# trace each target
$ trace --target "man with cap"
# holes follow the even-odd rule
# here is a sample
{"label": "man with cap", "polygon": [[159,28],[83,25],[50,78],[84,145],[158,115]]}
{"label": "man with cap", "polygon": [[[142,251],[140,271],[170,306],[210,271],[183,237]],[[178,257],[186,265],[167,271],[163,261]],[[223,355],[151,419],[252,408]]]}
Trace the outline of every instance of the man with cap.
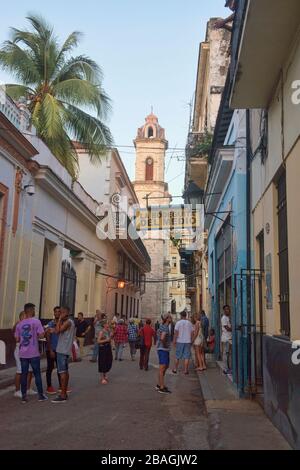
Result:
{"label": "man with cap", "polygon": [[129,321],[128,330],[128,339],[130,348],[130,352],[132,361],[136,360],[135,359],[136,351],[136,344],[139,330],[137,325],[136,325],[134,320],[132,317]]}
{"label": "man with cap", "polygon": [[172,320],[171,315],[168,313],[161,315],[162,323],[157,332],[157,347],[159,362],[159,383],[156,387],[157,391],[162,394],[170,394],[171,392],[165,385],[164,379],[166,372],[169,367],[170,361],[170,352],[171,340],[169,326]]}

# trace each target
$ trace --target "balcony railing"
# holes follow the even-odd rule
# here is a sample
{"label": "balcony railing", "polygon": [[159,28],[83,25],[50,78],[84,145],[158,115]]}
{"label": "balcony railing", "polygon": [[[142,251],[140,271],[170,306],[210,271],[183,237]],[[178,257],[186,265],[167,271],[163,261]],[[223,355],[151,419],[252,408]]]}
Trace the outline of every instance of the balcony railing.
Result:
{"label": "balcony railing", "polygon": [[193,132],[188,135],[188,141],[186,149],[187,158],[200,158],[207,159],[211,149],[212,141],[212,136],[209,132],[199,133],[195,133]]}

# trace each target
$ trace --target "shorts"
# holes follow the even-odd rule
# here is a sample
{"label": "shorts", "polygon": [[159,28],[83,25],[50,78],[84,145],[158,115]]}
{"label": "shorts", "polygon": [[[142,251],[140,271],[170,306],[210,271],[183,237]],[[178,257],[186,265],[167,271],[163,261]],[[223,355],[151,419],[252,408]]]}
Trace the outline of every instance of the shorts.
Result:
{"label": "shorts", "polygon": [[170,362],[170,355],[169,351],[162,350],[158,350],[159,365],[169,366]]}
{"label": "shorts", "polygon": [[177,343],[176,346],[176,359],[178,360],[182,359],[187,360],[191,359],[191,344],[189,343]]}
{"label": "shorts", "polygon": [[[21,361],[20,362],[19,351],[19,344],[15,347],[14,356],[16,364],[16,373],[18,374],[22,374]],[[32,372],[32,368],[30,364],[29,367],[29,372]]]}
{"label": "shorts", "polygon": [[69,355],[66,355],[61,353],[57,353],[57,370],[58,374],[60,374],[68,372]]}

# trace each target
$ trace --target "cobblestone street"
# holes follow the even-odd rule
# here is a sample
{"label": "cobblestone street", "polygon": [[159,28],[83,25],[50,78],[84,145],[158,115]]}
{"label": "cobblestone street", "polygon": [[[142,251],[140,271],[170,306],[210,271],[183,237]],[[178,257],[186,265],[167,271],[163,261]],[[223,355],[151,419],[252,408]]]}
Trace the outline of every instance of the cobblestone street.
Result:
{"label": "cobblestone street", "polygon": [[[24,405],[12,395],[11,388],[0,391],[1,400],[0,407],[1,420],[0,429],[0,445],[1,449],[114,450],[118,449],[127,450],[193,450],[224,449],[289,449],[287,443],[266,417],[258,404],[237,400],[226,380],[212,364],[208,371],[201,379],[204,396],[197,375],[192,370],[189,376],[185,376],[181,373],[176,376],[169,372],[167,376],[167,384],[173,392],[169,397],[158,394],[155,390],[157,370],[156,353],[153,349],[150,371],[146,372],[138,370],[138,362],[130,362],[127,348],[124,362],[114,362],[109,385],[105,386],[100,385],[96,365],[89,362],[89,355],[82,362],[71,364],[70,370],[72,391],[68,404],[54,405],[50,401],[40,404],[35,397],[30,397],[30,402]],[[246,438],[240,439],[240,428],[242,424]]]}

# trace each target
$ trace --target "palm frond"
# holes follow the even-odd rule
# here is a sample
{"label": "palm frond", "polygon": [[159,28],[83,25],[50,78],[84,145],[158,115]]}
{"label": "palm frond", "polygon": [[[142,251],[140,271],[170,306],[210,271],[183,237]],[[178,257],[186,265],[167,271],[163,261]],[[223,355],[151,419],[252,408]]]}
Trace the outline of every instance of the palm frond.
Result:
{"label": "palm frond", "polygon": [[61,48],[58,55],[57,60],[57,64],[60,65],[64,60],[66,54],[79,45],[80,39],[81,39],[83,35],[84,34],[78,31],[73,31],[67,38]]}
{"label": "palm frond", "polygon": [[10,41],[6,41],[0,50],[0,63],[3,69],[7,70],[19,80],[26,85],[31,85],[38,82],[40,78],[35,62],[32,55],[28,51],[24,50],[16,44]]}
{"label": "palm frond", "polygon": [[89,81],[94,84],[99,84],[102,79],[102,70],[95,61],[84,55],[79,56],[70,58],[58,72],[54,80],[53,79],[53,84],[74,78],[80,78]]}
{"label": "palm frond", "polygon": [[70,135],[77,141],[81,143],[86,149],[90,157],[91,163],[96,164],[100,161],[103,156],[106,155],[107,151],[113,144],[113,139],[109,128],[102,122],[98,119],[86,113],[82,110],[66,103],[65,104],[65,112],[64,117],[66,126]]}
{"label": "palm frond", "polygon": [[111,109],[110,100],[100,87],[92,84],[88,81],[75,78],[74,79],[70,79],[57,83],[53,88],[54,93],[57,98],[70,104],[77,106],[90,108],[96,111],[99,118],[105,118]]}
{"label": "palm frond", "polygon": [[44,127],[41,134],[44,138],[49,139],[55,139],[59,135],[61,135],[61,131],[63,127],[63,123],[61,117],[61,112],[62,112],[60,103],[51,94],[47,93],[44,98],[41,104],[41,111],[40,111],[43,121]]}
{"label": "palm frond", "polygon": [[28,97],[34,93],[34,90],[28,86],[16,84],[6,84],[5,87],[6,92],[10,98],[17,101],[21,98],[23,97],[27,98]]}
{"label": "palm frond", "polygon": [[37,33],[38,35],[44,42],[49,41],[53,33],[53,27],[49,25],[45,19],[45,18],[40,15],[32,13],[25,18],[31,23],[31,24],[34,29]]}

